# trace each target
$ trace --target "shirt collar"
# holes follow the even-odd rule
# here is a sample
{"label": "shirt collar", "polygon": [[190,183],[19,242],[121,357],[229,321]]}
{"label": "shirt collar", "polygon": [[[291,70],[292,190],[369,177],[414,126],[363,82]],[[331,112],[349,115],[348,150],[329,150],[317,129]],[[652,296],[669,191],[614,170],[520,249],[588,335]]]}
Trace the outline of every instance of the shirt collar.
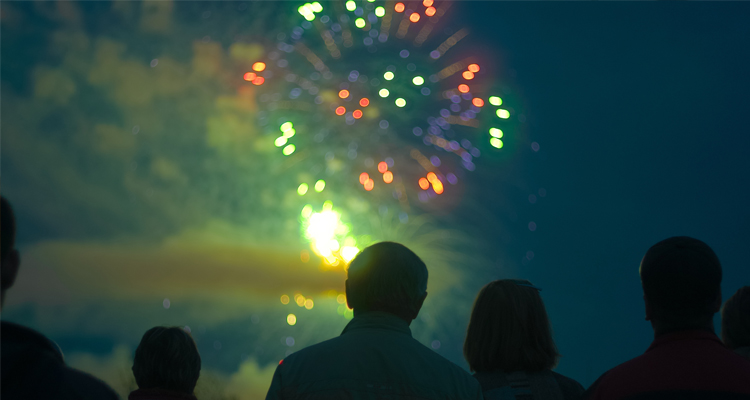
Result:
{"label": "shirt collar", "polygon": [[693,330],[684,330],[662,334],[655,338],[655,339],[646,351],[649,351],[660,346],[670,343],[686,340],[711,340],[723,346],[723,345],[714,332],[708,329],[695,329]]}
{"label": "shirt collar", "polygon": [[411,331],[408,323],[396,315],[385,312],[375,311],[370,311],[356,315],[347,325],[342,332],[343,335],[354,330],[363,329],[380,329],[396,331],[411,336]]}

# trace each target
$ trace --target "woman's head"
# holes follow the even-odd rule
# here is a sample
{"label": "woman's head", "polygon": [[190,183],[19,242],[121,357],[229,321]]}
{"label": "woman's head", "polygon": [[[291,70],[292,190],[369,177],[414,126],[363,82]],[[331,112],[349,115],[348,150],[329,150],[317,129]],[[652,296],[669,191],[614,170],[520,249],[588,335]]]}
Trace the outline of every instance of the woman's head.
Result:
{"label": "woman's head", "polygon": [[741,288],[732,296],[726,301],[721,311],[722,320],[721,323],[721,333],[722,339],[726,346],[732,349],[750,346],[750,286],[746,286]]}
{"label": "woman's head", "polygon": [[555,368],[560,357],[553,339],[548,317],[538,289],[525,280],[504,279],[491,282],[481,289],[475,301],[470,320],[464,345],[464,355],[472,370],[477,372],[500,371],[506,372],[519,371],[536,371]]}
{"label": "woman's head", "polygon": [[150,328],[144,335],[135,353],[132,370],[139,388],[144,389],[152,389],[156,388],[192,394],[200,374],[201,360],[194,340],[186,331],[178,327],[159,327]]}

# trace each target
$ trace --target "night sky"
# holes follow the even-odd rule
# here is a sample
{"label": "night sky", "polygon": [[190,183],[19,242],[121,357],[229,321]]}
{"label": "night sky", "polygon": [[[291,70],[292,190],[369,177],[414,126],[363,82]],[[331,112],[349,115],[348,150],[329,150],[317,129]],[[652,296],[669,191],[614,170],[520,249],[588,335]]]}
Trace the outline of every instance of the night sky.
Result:
{"label": "night sky", "polygon": [[[468,308],[478,288],[494,278],[525,278],[541,288],[562,358],[557,371],[587,386],[608,369],[645,351],[654,336],[645,319],[638,272],[639,261],[651,245],[669,236],[688,235],[705,241],[716,251],[724,267],[723,298],[749,283],[750,135],[747,125],[750,87],[750,3],[690,3],[478,2],[454,3],[452,25],[471,27],[470,47],[488,50],[486,57],[525,118],[510,160],[478,161],[477,171],[465,179],[464,199],[446,215],[439,215],[439,226],[475,239],[460,267],[436,265],[430,277],[441,286],[455,277],[459,287],[439,286],[425,305],[426,316],[412,325],[414,336],[426,344],[441,339],[440,353],[463,366],[461,347]],[[347,321],[327,317],[316,297],[316,318],[293,334],[283,322],[266,325],[265,320],[287,314],[278,302],[280,290],[314,293],[341,286],[342,275],[301,274],[288,289],[289,259],[297,261],[297,243],[289,257],[283,246],[243,248],[242,242],[265,235],[259,220],[240,211],[244,194],[227,171],[195,172],[187,160],[205,158],[226,160],[234,157],[229,149],[200,147],[184,137],[201,134],[214,100],[184,99],[177,88],[158,89],[183,102],[178,108],[157,104],[166,116],[148,114],[147,104],[122,95],[109,81],[119,79],[93,68],[86,85],[75,74],[86,69],[70,59],[102,60],[101,51],[92,58],[95,38],[107,36],[125,45],[117,65],[148,65],[152,52],[173,50],[175,72],[190,62],[191,43],[211,32],[226,44],[221,28],[239,29],[219,16],[250,22],[254,17],[217,10],[187,35],[176,26],[151,47],[138,45],[139,37],[123,28],[109,28],[108,2],[89,3],[62,22],[50,23],[50,8],[14,5],[12,14],[4,1],[2,42],[2,154],[3,194],[13,202],[19,217],[19,244],[25,257],[18,288],[10,290],[3,318],[35,327],[59,342],[72,365],[96,372],[123,393],[128,385],[118,382],[143,331],[157,324],[191,324],[211,384],[228,386],[227,392],[263,393],[276,361],[289,347],[278,342],[294,334],[298,349],[337,334]],[[106,140],[89,146],[91,139],[72,134],[76,129],[109,132],[90,121],[109,118],[129,132],[134,120],[148,120],[156,133],[177,114],[182,136],[154,135],[146,154],[130,141]],[[38,65],[68,65],[59,70],[80,88],[65,96],[30,83],[44,75]],[[180,265],[188,277],[170,289],[149,274],[161,263]],[[81,284],[99,263],[122,269],[142,264],[131,273],[105,272],[101,291]],[[209,5],[176,2],[172,18],[187,21]],[[54,127],[34,125],[35,112],[61,106]],[[237,268],[242,258],[263,259],[264,266],[248,272]],[[222,260],[207,282],[201,264],[214,256]],[[144,166],[148,158],[152,176],[138,178],[132,159]],[[196,86],[209,98],[222,91],[202,82]],[[53,36],[52,31],[85,32],[88,42],[76,36]],[[248,187],[257,191],[272,184],[256,177]],[[207,197],[213,189],[231,186],[230,195]],[[131,199],[151,195],[157,193],[146,207]],[[251,233],[237,227],[247,221],[258,223]],[[9,15],[23,15],[24,24],[9,24]],[[110,108],[100,105],[97,96],[114,99]],[[179,250],[197,243],[205,246],[192,253]],[[236,163],[231,166],[252,171],[258,165]],[[236,281],[251,280],[249,295]],[[44,52],[52,41],[65,50]],[[150,131],[142,121],[138,140]],[[221,390],[205,388],[205,399]],[[228,11],[240,3],[221,3]],[[168,311],[161,300],[174,299]],[[36,278],[44,284],[32,291]],[[151,240],[165,244],[149,248]],[[260,199],[253,211],[263,210]]]}

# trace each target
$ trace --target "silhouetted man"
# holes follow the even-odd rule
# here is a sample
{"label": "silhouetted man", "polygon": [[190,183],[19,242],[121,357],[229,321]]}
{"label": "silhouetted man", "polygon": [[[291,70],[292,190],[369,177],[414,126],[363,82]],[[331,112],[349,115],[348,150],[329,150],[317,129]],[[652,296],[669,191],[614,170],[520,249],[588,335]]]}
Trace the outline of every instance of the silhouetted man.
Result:
{"label": "silhouetted man", "polygon": [[721,294],[720,287],[722,272],[719,260],[710,247],[701,241],[687,237],[672,237],[656,244],[649,249],[641,262],[640,273],[644,295],[646,319],[652,323],[655,339],[645,353],[612,369],[600,377],[585,393],[584,398],[599,400],[696,399],[725,400],[750,398],[750,362],[725,347],[713,331],[713,316],[721,307]]}
{"label": "silhouetted man", "polygon": [[[35,399],[55,400],[80,399],[118,399],[117,394],[104,383],[94,377],[66,366],[59,347],[40,333],[13,323],[2,321],[0,326],[1,344],[0,353],[1,375],[0,396],[3,400],[22,399],[26,400]],[[6,199],[2,196],[2,209],[0,217],[2,248],[0,270],[0,280],[1,286],[0,301],[4,302],[6,292],[14,283],[20,264],[20,254],[15,248],[15,235],[16,229],[15,220],[10,205]]]}
{"label": "silhouetted man", "polygon": [[425,299],[428,275],[426,266],[418,256],[402,245],[390,242],[381,242],[365,249],[350,263],[346,285],[347,302],[355,315],[339,337],[306,348],[287,357],[276,369],[267,399],[421,399],[482,399],[479,383],[464,370],[413,339],[409,325],[417,316]]}

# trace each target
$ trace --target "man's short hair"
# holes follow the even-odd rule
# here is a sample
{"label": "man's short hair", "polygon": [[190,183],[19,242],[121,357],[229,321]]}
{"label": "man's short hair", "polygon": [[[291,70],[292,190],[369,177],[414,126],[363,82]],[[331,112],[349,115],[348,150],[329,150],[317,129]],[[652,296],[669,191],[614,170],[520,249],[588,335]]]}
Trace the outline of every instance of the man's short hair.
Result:
{"label": "man's short hair", "polygon": [[6,198],[2,196],[1,201],[1,216],[0,214],[1,235],[0,239],[1,243],[1,256],[0,260],[5,260],[13,249],[15,245],[16,227],[16,223],[12,208],[10,204]]}
{"label": "man's short hair", "polygon": [[413,315],[418,309],[417,303],[426,293],[428,273],[425,263],[413,252],[403,245],[392,242],[381,242],[366,248],[353,259],[348,268],[348,286],[347,297],[349,305],[356,311],[362,312],[371,311],[383,311],[407,318]]}
{"label": "man's short hair", "polygon": [[715,313],[714,305],[721,289],[722,271],[720,262],[713,250],[704,242],[690,237],[680,236],[666,239],[654,245],[648,250],[641,263],[640,274],[644,294],[654,312],[654,317],[677,327],[684,328],[702,324],[704,319],[711,317]]}
{"label": "man's short hair", "polygon": [[150,329],[144,334],[135,354],[132,370],[139,388],[144,389],[152,389],[156,388],[190,394],[192,395],[200,373],[201,365],[201,359],[193,338],[181,327],[163,327],[159,326]]}
{"label": "man's short hair", "polygon": [[744,347],[750,347],[750,286],[744,286],[737,291],[734,295],[727,300],[722,309],[721,314],[722,318],[721,325],[721,331],[722,339],[726,346],[732,349]]}

